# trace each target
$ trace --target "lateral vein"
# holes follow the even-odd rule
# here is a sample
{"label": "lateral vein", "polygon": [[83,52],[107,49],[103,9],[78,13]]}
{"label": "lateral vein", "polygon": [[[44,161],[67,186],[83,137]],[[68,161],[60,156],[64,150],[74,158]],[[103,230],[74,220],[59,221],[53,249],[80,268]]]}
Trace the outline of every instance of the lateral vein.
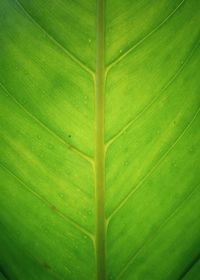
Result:
{"label": "lateral vein", "polygon": [[47,35],[49,39],[61,49],[66,53],[68,57],[69,57],[77,64],[83,69],[87,72],[94,78],[94,73],[92,69],[91,69],[86,65],[79,59],[67,49],[60,43],[45,29],[36,21],[33,17],[24,7],[18,0],[15,0],[15,1],[18,6],[27,16],[39,29]]}
{"label": "lateral vein", "polygon": [[112,212],[107,219],[107,224],[109,224],[111,220],[116,214],[126,203],[129,199],[135,192],[139,190],[144,183],[149,177],[160,165],[164,160],[170,152],[176,145],[185,134],[187,130],[191,127],[192,123],[194,122],[198,115],[200,111],[200,106],[198,109],[191,120],[189,122],[186,127],[185,127],[181,133],[174,142],[169,148],[157,162],[152,168],[141,180],[135,187],[136,188],[132,188],[129,193],[125,196],[117,206]]}
{"label": "lateral vein", "polygon": [[161,89],[158,93],[141,111],[132,119],[126,124],[113,136],[105,143],[105,147],[106,151],[117,139],[135,123],[146,111],[150,109],[153,104],[162,96],[162,92],[165,92],[174,82],[179,76],[190,61],[195,51],[199,46],[200,41],[198,38],[197,42],[191,50],[189,54],[185,59],[184,61],[178,69],[171,77],[167,82]]}
{"label": "lateral vein", "polygon": [[135,44],[122,54],[107,66],[107,71],[108,71],[119,62],[124,58],[131,52],[141,44],[152,35],[164,25],[179,9],[183,4],[185,1],[186,0],[182,0],[174,10],[159,24],[151,31],[145,36]]}
{"label": "lateral vein", "polygon": [[15,174],[9,169],[1,163],[0,162],[0,166],[6,171],[22,185],[26,190],[48,206],[49,207],[54,210],[56,214],[65,220],[74,227],[81,232],[86,235],[93,241],[94,238],[93,237],[92,233],[91,233],[86,229],[84,228],[80,225],[74,221],[52,205],[47,199],[43,197],[35,191],[33,190]]}
{"label": "lateral vein", "polygon": [[42,127],[46,130],[57,139],[59,140],[59,142],[66,146],[69,150],[77,154],[85,160],[88,161],[93,167],[94,162],[93,158],[90,157],[86,154],[75,147],[68,143],[55,132],[45,124],[33,114],[22,105],[8,90],[0,81],[0,86],[6,94],[6,95],[10,97],[13,102],[14,102],[27,114],[36,122]]}
{"label": "lateral vein", "polygon": [[200,185],[198,183],[192,190],[178,205],[164,220],[152,234],[148,237],[146,239],[136,252],[131,256],[127,263],[121,271],[116,278],[116,280],[119,280],[124,274],[127,270],[129,266],[133,263],[134,259],[138,256],[143,249],[156,238],[159,233],[164,227],[181,209],[193,195]]}

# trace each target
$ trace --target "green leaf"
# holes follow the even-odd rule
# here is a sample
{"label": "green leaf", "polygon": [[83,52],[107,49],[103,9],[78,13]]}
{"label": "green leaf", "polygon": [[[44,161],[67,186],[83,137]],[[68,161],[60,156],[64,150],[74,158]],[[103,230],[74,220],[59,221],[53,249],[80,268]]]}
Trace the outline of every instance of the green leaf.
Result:
{"label": "green leaf", "polygon": [[200,97],[199,93],[200,55],[199,47],[200,39],[200,2],[196,0],[140,0],[136,1],[126,0],[89,0],[39,0],[35,1],[21,0],[0,0],[0,107],[1,142],[0,217],[0,279],[15,280],[147,280],[197,280],[200,276],[199,258],[200,254],[200,191],[199,186],[200,144]]}

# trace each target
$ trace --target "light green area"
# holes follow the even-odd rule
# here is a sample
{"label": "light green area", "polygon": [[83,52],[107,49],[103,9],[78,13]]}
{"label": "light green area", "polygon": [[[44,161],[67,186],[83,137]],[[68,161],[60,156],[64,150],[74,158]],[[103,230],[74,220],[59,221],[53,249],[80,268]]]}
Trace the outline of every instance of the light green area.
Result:
{"label": "light green area", "polygon": [[200,2],[196,0],[150,0],[96,0],[54,0],[50,1],[0,0],[0,155],[0,279],[6,280],[200,280],[199,256],[200,252],[200,111]]}

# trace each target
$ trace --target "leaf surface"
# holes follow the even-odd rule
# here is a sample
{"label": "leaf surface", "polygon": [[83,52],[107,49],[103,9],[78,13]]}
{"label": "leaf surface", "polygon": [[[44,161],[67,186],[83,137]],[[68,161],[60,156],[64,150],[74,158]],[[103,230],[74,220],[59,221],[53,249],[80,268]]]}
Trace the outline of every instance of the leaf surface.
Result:
{"label": "leaf surface", "polygon": [[123,0],[72,1],[57,0],[50,1],[0,0],[0,97],[1,101],[0,118],[1,129],[0,232],[0,279],[15,280],[53,280],[57,279],[78,280],[137,280],[141,279],[158,280],[199,279],[200,227],[200,182],[199,169],[200,163],[199,134],[200,116],[199,74],[200,64],[200,2],[194,0],[158,1],[141,0],[137,1]]}

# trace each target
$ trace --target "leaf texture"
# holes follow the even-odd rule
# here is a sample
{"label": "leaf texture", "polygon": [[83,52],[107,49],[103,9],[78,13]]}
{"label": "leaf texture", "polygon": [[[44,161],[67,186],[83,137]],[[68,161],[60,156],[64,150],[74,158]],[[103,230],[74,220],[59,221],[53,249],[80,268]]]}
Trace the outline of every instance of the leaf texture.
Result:
{"label": "leaf texture", "polygon": [[5,280],[141,280],[200,280],[200,268],[199,263],[200,245],[200,178],[199,174],[200,158],[200,111],[199,73],[200,65],[200,2],[196,0],[151,0],[125,1],[115,0],[79,1],[65,0],[39,0],[35,1],[21,0],[0,0],[0,107],[1,142],[0,219],[0,279]]}

